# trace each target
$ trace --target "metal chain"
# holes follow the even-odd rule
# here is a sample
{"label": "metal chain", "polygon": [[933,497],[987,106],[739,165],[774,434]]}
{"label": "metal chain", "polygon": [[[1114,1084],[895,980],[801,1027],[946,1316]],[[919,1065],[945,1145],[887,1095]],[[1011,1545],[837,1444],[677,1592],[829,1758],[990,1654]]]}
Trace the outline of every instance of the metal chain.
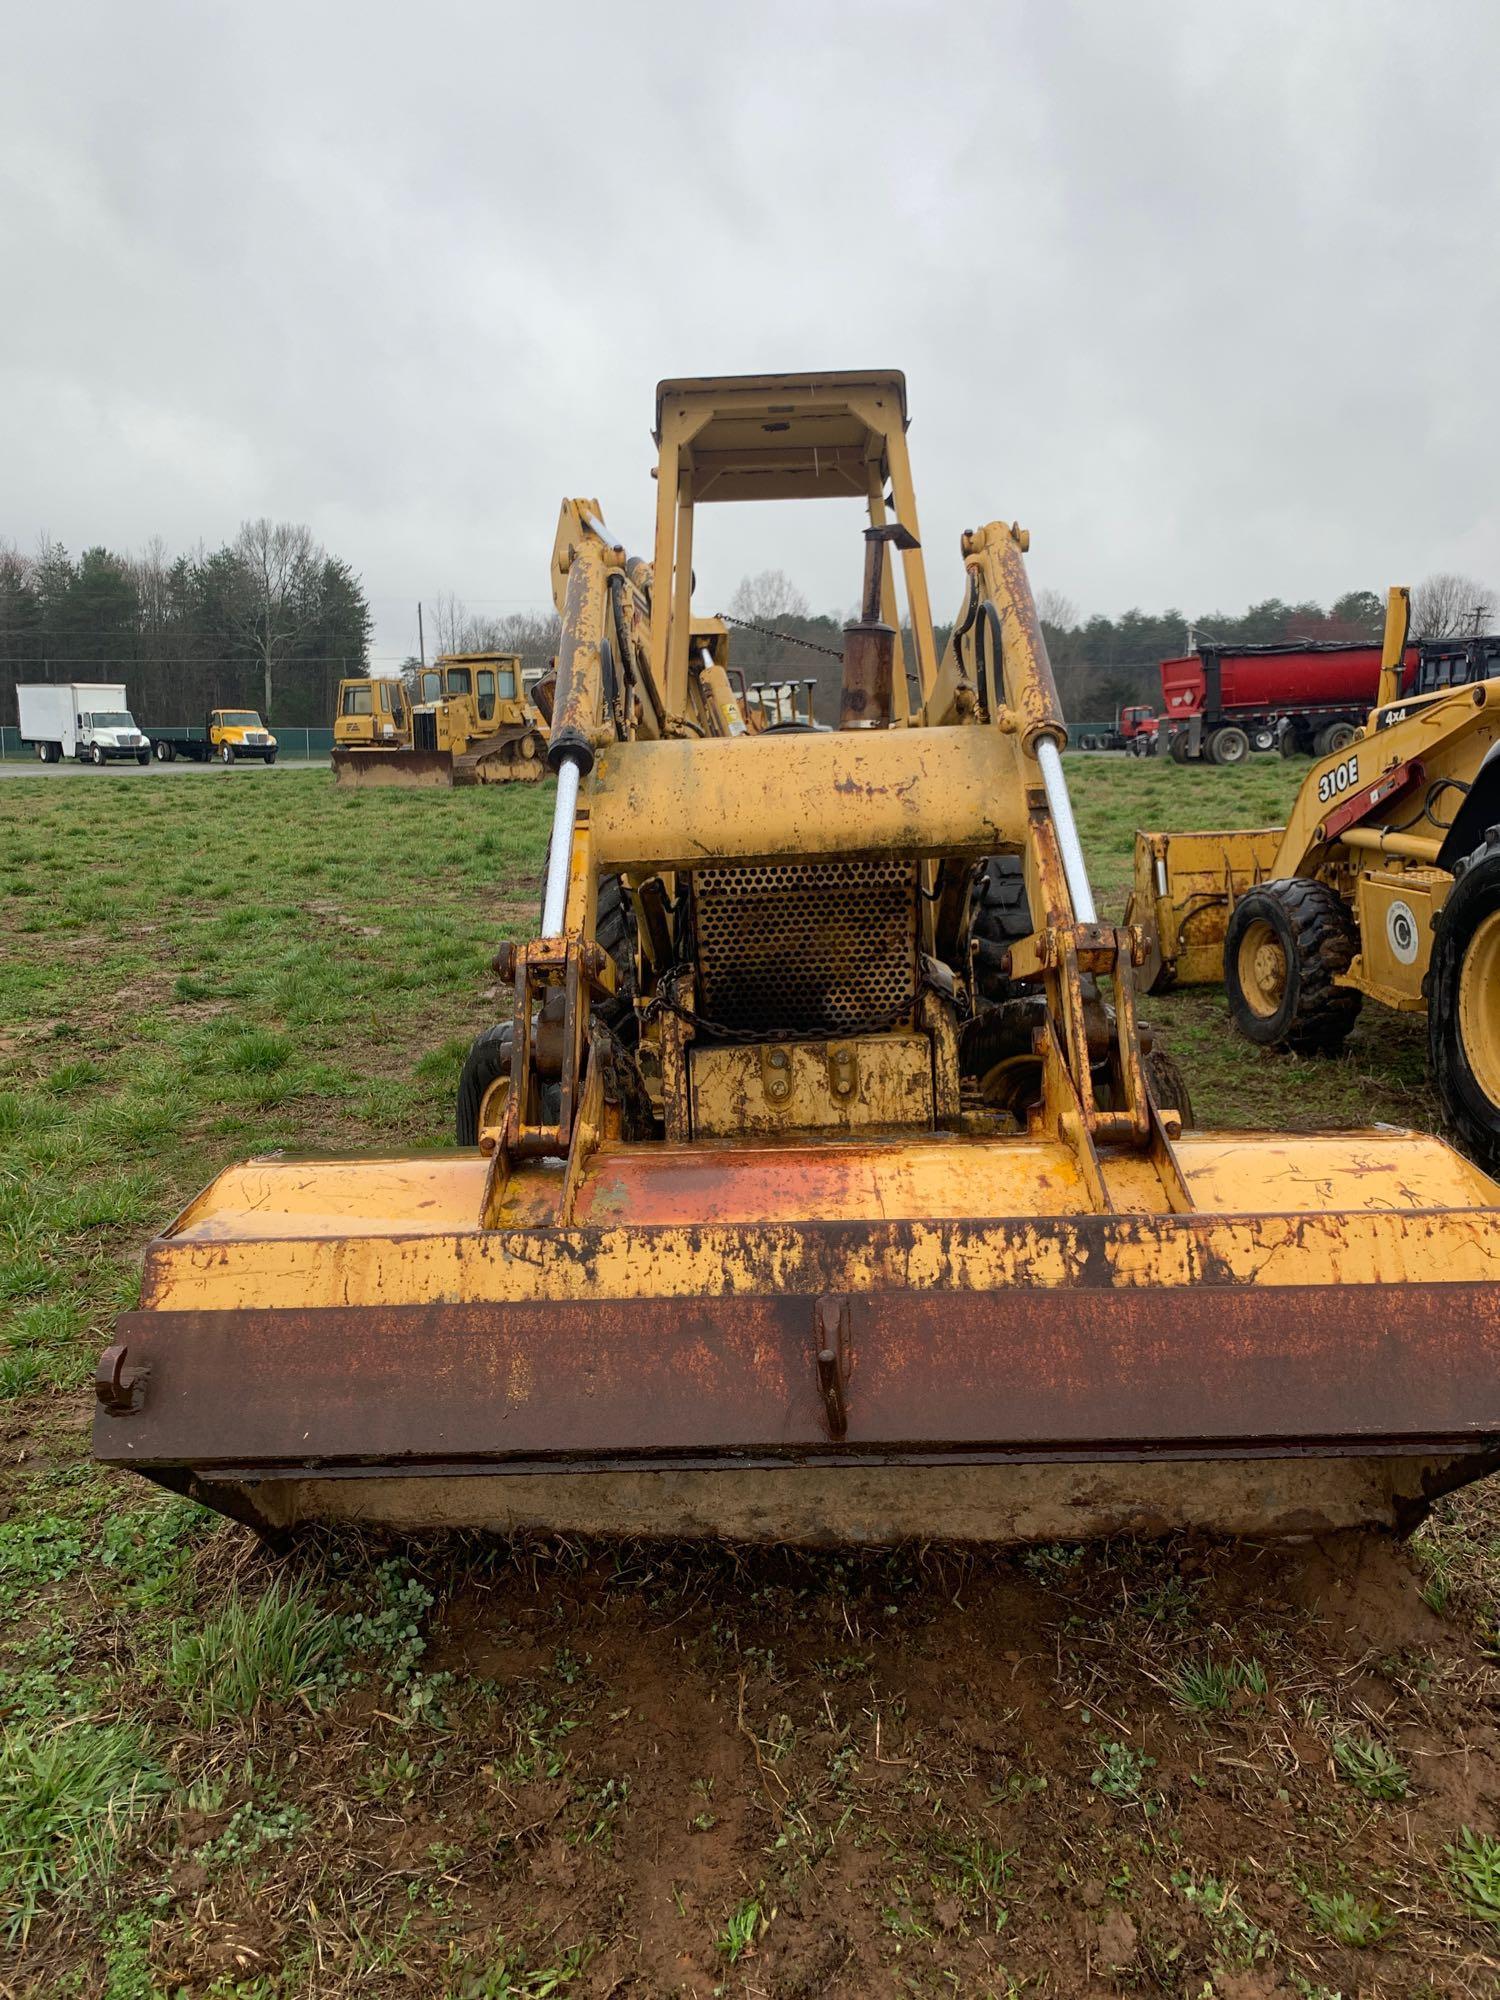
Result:
{"label": "metal chain", "polygon": [[755,623],[721,611],[716,615],[726,623],[784,643],[842,661],[843,655],[841,650],[829,648],[816,642]]}

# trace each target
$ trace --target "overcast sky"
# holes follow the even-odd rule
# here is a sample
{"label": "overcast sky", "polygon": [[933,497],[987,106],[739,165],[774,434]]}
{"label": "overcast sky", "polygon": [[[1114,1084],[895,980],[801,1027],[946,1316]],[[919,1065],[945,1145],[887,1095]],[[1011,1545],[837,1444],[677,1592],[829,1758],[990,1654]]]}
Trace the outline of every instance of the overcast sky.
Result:
{"label": "overcast sky", "polygon": [[[1500,586],[1500,136],[1500,7],[1493,4],[894,4],[470,5],[53,2],[7,10],[0,90],[0,535],[24,547],[220,543],[251,515],[303,520],[361,575],[378,617],[377,658],[415,647],[415,600],[451,590],[486,612],[542,606],[558,500],[596,493],[616,534],[649,554],[654,384],[665,375],[875,366],[905,369],[928,570],[940,616],[958,604],[960,529],[989,517],[1019,518],[1033,530],[1032,577],[1090,611],[1235,608],[1270,594],[1319,598],[1458,567]],[[816,605],[845,610],[858,590],[857,520],[829,505],[705,510],[698,553],[699,608],[718,609],[746,569],[784,566]]]}

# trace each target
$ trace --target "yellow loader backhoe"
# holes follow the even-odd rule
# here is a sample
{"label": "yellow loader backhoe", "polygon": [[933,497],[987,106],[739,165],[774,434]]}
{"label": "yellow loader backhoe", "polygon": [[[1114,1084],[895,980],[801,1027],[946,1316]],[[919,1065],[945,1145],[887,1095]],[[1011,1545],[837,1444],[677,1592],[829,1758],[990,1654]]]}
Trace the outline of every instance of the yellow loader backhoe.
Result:
{"label": "yellow loader backhoe", "polygon": [[[141,1299],[98,1366],[96,1452],[276,1534],[316,1521],[698,1535],[801,1542],[1063,1537],[1187,1527],[1265,1535],[1368,1522],[1409,1528],[1435,1495],[1495,1468],[1500,1447],[1500,1187],[1434,1137],[1389,1129],[1310,1138],[1192,1131],[1149,1087],[1134,994],[1144,935],[1098,919],[1064,779],[1065,731],[1023,561],[1025,531],[996,521],[962,536],[963,594],[950,641],[936,653],[898,372],[664,381],[658,391],[654,562],[629,554],[590,499],[563,503],[552,568],[562,631],[546,758],[558,782],[538,937],[499,954],[515,1003],[469,1054],[452,1156],[255,1160],[224,1172],[148,1250]],[[696,510],[722,501],[853,501],[866,511],[863,603],[845,633],[838,727],[750,730],[721,663],[696,638],[690,595]]]}
{"label": "yellow loader backhoe", "polygon": [[1332,1053],[1343,1044],[1366,996],[1396,1010],[1427,1013],[1430,1070],[1444,1117],[1470,1155],[1492,1175],[1500,1172],[1500,640],[1420,645],[1414,675],[1401,687],[1410,615],[1408,591],[1389,592],[1378,704],[1354,742],[1311,767],[1284,828],[1186,834],[1138,833],[1128,919],[1148,929],[1147,987],[1225,982],[1231,1021],[1251,1042],[1306,1053]]}

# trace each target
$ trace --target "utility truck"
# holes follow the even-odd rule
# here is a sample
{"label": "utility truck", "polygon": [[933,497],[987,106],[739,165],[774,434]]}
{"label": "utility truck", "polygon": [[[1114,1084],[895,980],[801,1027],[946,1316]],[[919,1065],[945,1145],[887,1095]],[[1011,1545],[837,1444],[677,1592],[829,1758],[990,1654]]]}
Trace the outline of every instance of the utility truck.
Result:
{"label": "utility truck", "polygon": [[269,765],[276,761],[277,740],[253,709],[216,708],[209,711],[203,726],[154,726],[149,730],[150,748],[160,762],[171,762],[180,757],[199,762],[215,761],[229,766],[241,759],[257,759]]}
{"label": "utility truck", "polygon": [[55,763],[67,757],[101,766],[110,761],[133,760],[144,765],[150,757],[150,743],[130,715],[125,685],[116,683],[19,684],[16,690],[20,736],[41,761]]}

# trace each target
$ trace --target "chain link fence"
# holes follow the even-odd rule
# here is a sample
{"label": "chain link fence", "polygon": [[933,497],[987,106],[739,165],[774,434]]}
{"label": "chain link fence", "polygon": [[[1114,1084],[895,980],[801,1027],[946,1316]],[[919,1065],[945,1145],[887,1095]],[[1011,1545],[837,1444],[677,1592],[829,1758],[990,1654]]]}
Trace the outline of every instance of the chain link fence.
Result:
{"label": "chain link fence", "polygon": [[[274,730],[278,745],[278,762],[293,762],[328,758],[333,745],[333,732],[331,728],[309,728],[278,726]],[[0,727],[0,760],[35,759],[35,751],[23,745],[18,727],[5,725]]]}

